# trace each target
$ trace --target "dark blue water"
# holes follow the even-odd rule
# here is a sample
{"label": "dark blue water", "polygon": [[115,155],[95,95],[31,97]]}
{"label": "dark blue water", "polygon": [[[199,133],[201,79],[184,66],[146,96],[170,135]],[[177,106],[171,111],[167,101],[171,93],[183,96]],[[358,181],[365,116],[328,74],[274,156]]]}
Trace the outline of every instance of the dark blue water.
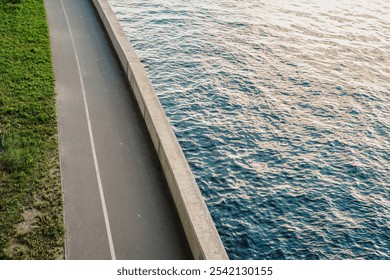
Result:
{"label": "dark blue water", "polygon": [[159,0],[149,1],[109,0],[146,69],[198,182],[230,258],[235,259],[390,259],[390,2],[374,0],[307,1],[242,0],[211,1]]}

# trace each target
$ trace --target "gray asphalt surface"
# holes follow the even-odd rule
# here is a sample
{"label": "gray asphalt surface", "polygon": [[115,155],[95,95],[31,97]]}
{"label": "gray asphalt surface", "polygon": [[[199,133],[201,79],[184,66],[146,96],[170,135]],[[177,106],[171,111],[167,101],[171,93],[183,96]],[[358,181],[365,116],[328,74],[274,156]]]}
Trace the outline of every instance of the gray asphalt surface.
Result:
{"label": "gray asphalt surface", "polygon": [[76,0],[45,0],[50,32],[56,83],[62,181],[65,203],[66,259],[187,259],[192,257],[157,157],[140,113],[106,34],[91,2]]}

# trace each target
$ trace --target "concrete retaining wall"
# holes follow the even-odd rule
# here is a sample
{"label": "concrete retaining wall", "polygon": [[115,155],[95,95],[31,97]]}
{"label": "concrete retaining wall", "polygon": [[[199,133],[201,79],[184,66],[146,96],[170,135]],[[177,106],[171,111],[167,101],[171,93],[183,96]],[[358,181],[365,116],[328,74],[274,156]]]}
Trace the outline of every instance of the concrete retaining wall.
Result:
{"label": "concrete retaining wall", "polygon": [[93,0],[93,1],[127,76],[143,116],[158,155],[178,212],[189,244],[195,259],[211,259],[226,260],[228,258],[212,219],[194,178],[175,135],[162,107],[145,71],[115,15],[106,0]]}

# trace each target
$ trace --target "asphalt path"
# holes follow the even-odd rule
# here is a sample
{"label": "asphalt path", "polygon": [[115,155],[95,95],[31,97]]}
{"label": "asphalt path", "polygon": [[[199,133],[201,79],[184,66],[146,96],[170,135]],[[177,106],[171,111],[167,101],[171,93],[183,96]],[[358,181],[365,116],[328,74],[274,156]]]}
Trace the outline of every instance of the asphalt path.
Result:
{"label": "asphalt path", "polygon": [[118,60],[91,1],[71,0],[45,0],[51,40],[52,52],[56,81],[57,104],[62,184],[64,194],[66,239],[65,252],[66,259],[187,259],[192,257],[166,182],[143,119],[135,102],[131,95],[131,90],[126,81]]}

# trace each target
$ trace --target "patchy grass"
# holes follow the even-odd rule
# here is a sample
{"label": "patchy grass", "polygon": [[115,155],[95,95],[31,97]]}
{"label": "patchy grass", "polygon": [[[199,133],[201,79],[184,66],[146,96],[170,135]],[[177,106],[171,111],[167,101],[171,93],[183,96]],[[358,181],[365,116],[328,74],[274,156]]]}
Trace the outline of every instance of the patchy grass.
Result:
{"label": "patchy grass", "polygon": [[54,76],[52,67],[49,37],[43,0],[0,0],[0,128],[3,132],[3,142],[5,151],[0,154],[0,259],[54,259],[63,258],[64,237],[63,216],[63,203],[60,179],[55,101]]}

